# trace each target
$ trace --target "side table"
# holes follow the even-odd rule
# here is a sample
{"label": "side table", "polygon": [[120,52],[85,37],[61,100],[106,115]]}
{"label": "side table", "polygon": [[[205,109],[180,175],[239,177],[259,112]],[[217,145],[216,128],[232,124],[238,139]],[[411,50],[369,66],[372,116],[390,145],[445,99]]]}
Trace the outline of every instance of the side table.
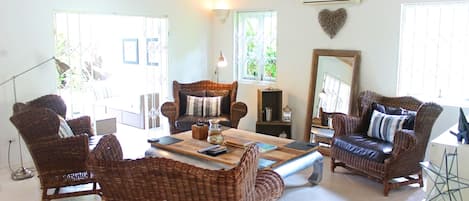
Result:
{"label": "side table", "polygon": [[311,128],[311,133],[313,136],[313,142],[320,144],[318,149],[320,153],[326,156],[330,156],[330,148],[332,141],[333,136],[334,134],[334,130],[328,127],[313,124]]}
{"label": "side table", "polygon": [[287,138],[291,140],[291,122],[275,121],[269,121],[271,122],[263,121],[257,121],[256,124],[256,133],[268,134],[269,135],[280,137],[280,134],[285,133]]}
{"label": "side table", "polygon": [[457,153],[457,149],[454,150],[454,152],[449,152],[449,154],[445,148],[442,158],[441,163],[439,166],[430,161],[428,162],[421,162],[420,164],[427,174],[430,180],[433,184],[433,186],[427,195],[427,200],[434,200],[441,197],[445,201],[447,197],[450,201],[457,200],[463,200],[463,197],[461,191],[463,189],[469,188],[469,180],[459,177],[458,162]]}
{"label": "side table", "polygon": [[423,168],[430,177],[427,181],[427,199],[434,197],[434,200],[461,200],[465,198],[469,198],[469,171],[466,170],[469,165],[469,161],[466,159],[469,154],[469,145],[457,141],[457,137],[450,132],[453,131],[457,131],[458,124],[456,124],[431,141],[429,149],[429,162],[425,164],[421,164]]}

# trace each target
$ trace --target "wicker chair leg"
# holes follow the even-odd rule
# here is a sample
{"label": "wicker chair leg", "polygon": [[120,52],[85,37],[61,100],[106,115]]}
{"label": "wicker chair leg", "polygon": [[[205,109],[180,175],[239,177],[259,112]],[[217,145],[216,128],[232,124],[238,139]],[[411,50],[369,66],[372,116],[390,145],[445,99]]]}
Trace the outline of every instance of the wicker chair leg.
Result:
{"label": "wicker chair leg", "polygon": [[42,196],[42,200],[45,201],[49,201],[49,199],[47,199],[47,189],[43,189]]}
{"label": "wicker chair leg", "polygon": [[420,187],[424,187],[422,173],[421,169],[418,173],[418,182]]}
{"label": "wicker chair leg", "polygon": [[390,184],[388,179],[384,179],[383,181],[384,187],[384,196],[388,196],[391,186],[391,184]]}

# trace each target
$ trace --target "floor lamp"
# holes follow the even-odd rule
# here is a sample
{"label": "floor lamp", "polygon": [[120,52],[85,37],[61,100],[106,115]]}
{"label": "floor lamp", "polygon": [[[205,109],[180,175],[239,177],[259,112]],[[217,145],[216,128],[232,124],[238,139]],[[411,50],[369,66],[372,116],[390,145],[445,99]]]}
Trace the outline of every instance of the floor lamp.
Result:
{"label": "floor lamp", "polygon": [[220,53],[219,57],[217,61],[217,65],[216,72],[215,72],[217,76],[217,84],[219,81],[219,72],[220,68],[223,68],[227,66],[227,62],[221,50]]}
{"label": "floor lamp", "polygon": [[[16,83],[16,78],[25,74],[32,70],[33,70],[52,60],[56,61],[56,67],[59,74],[60,75],[61,75],[70,68],[68,65],[62,62],[54,57],[52,57],[26,70],[11,77],[11,78],[4,81],[0,83],[0,86],[2,86],[11,81],[12,81],[13,90],[14,96],[14,100],[15,104],[17,102]],[[34,173],[30,170],[24,167],[23,161],[22,150],[21,141],[21,137],[19,133],[18,132],[18,137],[19,151],[21,167],[17,170],[13,172],[12,171],[11,178],[14,180],[21,180],[33,177]]]}

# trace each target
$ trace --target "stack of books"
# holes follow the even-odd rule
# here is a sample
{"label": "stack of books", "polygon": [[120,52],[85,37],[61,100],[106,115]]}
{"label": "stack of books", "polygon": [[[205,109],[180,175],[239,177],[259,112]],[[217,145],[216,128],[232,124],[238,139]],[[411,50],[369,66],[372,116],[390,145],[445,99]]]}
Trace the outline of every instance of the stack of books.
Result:
{"label": "stack of books", "polygon": [[254,141],[238,138],[229,138],[231,139],[226,139],[224,143],[225,143],[226,146],[230,146],[234,147],[243,148],[247,147],[249,145],[254,143]]}

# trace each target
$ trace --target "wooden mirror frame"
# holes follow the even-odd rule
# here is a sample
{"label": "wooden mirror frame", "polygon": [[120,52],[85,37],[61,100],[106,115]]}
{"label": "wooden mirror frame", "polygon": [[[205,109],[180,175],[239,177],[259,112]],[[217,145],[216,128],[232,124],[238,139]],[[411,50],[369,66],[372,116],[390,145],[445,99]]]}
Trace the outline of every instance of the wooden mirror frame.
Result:
{"label": "wooden mirror frame", "polygon": [[353,57],[354,61],[352,67],[353,67],[352,78],[351,90],[349,104],[349,114],[355,114],[357,109],[356,107],[356,97],[358,93],[358,81],[360,58],[361,52],[354,50],[342,50],[320,49],[314,49],[313,52],[311,75],[307,105],[306,119],[304,135],[304,139],[306,142],[310,142],[311,131],[313,108],[317,76],[319,56],[325,56],[348,57]]}

